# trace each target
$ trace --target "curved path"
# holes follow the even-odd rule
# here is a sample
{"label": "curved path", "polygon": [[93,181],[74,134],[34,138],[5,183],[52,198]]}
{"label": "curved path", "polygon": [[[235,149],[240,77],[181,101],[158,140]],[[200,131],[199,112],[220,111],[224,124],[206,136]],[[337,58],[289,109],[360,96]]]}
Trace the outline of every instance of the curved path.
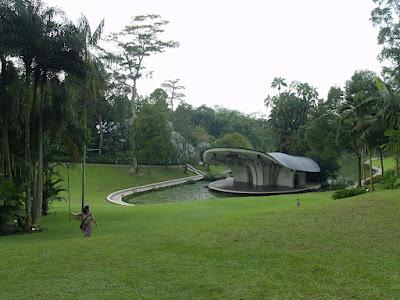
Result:
{"label": "curved path", "polygon": [[166,181],[155,183],[145,185],[133,187],[117,191],[112,193],[107,196],[106,200],[111,203],[126,206],[133,206],[135,205],[123,201],[123,197],[133,194],[139,193],[152,190],[179,185],[185,183],[189,181],[198,181],[203,179],[206,174],[190,165],[186,165],[186,169],[197,175],[177,179]]}
{"label": "curved path", "polygon": [[[380,175],[382,175],[382,169],[373,165],[372,166],[373,171],[375,171],[375,172],[372,176],[372,178],[376,177]],[[359,187],[358,186],[358,182],[355,182],[353,186],[355,188]],[[364,186],[364,179],[361,180],[361,185]],[[368,160],[364,162],[365,164],[369,165],[369,160]],[[366,179],[367,183],[370,179],[370,177],[366,178]]]}

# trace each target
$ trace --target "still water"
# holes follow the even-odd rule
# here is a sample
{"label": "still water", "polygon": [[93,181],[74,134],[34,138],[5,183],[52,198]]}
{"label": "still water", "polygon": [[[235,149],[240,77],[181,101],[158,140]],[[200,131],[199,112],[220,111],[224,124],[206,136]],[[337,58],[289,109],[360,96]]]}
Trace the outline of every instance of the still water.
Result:
{"label": "still water", "polygon": [[203,181],[199,181],[194,183],[189,183],[159,190],[146,192],[129,197],[125,198],[124,201],[135,204],[165,203],[170,202],[197,201],[210,199],[217,198],[229,197],[230,195],[222,193],[215,192],[208,189],[209,182]]}

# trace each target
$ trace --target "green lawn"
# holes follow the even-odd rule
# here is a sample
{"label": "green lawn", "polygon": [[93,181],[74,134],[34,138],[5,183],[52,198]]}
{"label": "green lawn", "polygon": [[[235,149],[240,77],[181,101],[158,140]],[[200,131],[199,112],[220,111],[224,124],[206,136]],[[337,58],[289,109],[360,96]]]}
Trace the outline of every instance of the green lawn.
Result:
{"label": "green lawn", "polygon": [[[91,187],[90,196],[94,214],[99,224],[92,237],[83,239],[77,221],[68,222],[66,203],[53,204],[54,213],[44,218],[43,224],[49,230],[38,234],[0,237],[0,299],[231,299],[397,299],[400,294],[400,224],[399,220],[400,202],[400,190],[382,191],[334,201],[330,197],[331,193],[313,193],[268,197],[224,198],[213,200],[122,207],[106,203],[103,197],[119,185],[120,178],[108,171],[100,175],[101,168],[88,174],[90,184],[95,185],[94,177],[102,177],[96,180],[102,187]],[[79,198],[73,197],[74,207],[79,207]],[[296,208],[296,198],[300,199],[302,207]]]}
{"label": "green lawn", "polygon": [[[384,169],[387,170],[391,169],[394,170],[395,168],[395,159],[391,157],[389,158],[385,158],[383,161]],[[374,159],[372,163],[374,166],[381,167],[381,164],[380,159]]]}
{"label": "green lawn", "polygon": [[[114,166],[115,165],[88,164],[87,169],[87,202],[92,203],[93,201],[102,203],[108,194],[114,191],[135,186],[185,177],[192,175],[191,173],[184,173],[184,169],[181,167],[170,167],[166,168],[162,167],[141,167],[138,174],[131,174],[130,171],[131,167],[126,165]],[[73,203],[79,204],[81,197],[81,165],[74,165],[70,170],[70,174],[71,198]],[[67,175],[67,169],[63,166],[58,166],[58,170],[65,179]],[[63,194],[66,198],[66,193]]]}

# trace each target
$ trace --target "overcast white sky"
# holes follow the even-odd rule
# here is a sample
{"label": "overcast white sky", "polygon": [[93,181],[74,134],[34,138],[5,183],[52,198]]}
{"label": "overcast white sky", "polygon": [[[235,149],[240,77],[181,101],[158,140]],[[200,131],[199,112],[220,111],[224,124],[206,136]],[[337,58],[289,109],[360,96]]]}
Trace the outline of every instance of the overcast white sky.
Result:
{"label": "overcast white sky", "polygon": [[140,93],[147,94],[159,86],[164,80],[179,78],[186,89],[186,101],[195,106],[203,104],[210,106],[219,105],[247,113],[266,112],[263,101],[267,94],[272,93],[270,82],[277,76],[283,77],[290,81],[295,80],[308,82],[317,88],[321,97],[325,98],[331,85],[343,85],[345,81],[351,77],[355,70],[368,69],[380,73],[381,67],[377,59],[380,50],[377,44],[377,31],[372,25],[369,19],[373,5],[372,0],[248,0],[244,1],[226,0],[204,0],[200,1],[176,0],[115,0],[111,1],[87,0],[44,0],[48,5],[57,6],[63,9],[71,20],[76,21],[81,13],[86,14],[93,28],[105,17],[105,34],[118,31],[128,24],[132,16],[143,14],[158,14],[170,22],[166,29],[166,37],[180,42],[180,47],[149,58],[144,62],[148,69],[154,71],[152,79],[140,80],[138,89]]}

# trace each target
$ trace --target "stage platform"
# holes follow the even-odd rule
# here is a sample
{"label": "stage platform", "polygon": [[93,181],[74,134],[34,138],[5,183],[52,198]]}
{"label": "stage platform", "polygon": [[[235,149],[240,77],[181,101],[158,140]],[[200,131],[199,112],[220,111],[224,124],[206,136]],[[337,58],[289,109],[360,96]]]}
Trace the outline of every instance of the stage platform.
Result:
{"label": "stage platform", "polygon": [[318,190],[321,186],[320,184],[312,183],[308,184],[304,186],[298,186],[294,188],[287,187],[281,186],[255,186],[250,184],[242,183],[235,183],[232,177],[226,179],[220,180],[210,183],[208,187],[212,190],[222,192],[234,194],[253,195],[272,195],[281,194],[298,193],[310,191],[314,190]]}

